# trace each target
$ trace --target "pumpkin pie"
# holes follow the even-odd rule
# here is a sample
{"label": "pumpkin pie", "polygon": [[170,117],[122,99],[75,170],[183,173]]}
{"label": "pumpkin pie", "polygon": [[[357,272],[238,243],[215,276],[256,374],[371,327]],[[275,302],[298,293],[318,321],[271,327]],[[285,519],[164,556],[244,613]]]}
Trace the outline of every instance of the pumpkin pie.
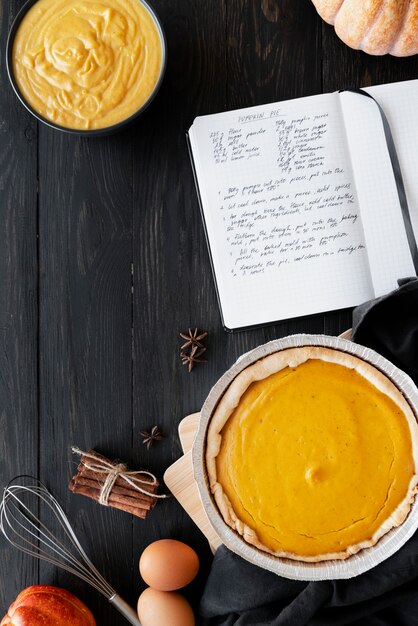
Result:
{"label": "pumpkin pie", "polygon": [[311,346],[284,350],[268,356],[247,367],[233,380],[220,401],[209,423],[206,447],[206,464],[211,490],[222,517],[247,543],[276,556],[311,562],[345,558],[375,544],[383,535],[406,519],[418,488],[418,424],[411,407],[396,386],[376,368],[356,357],[338,350]]}

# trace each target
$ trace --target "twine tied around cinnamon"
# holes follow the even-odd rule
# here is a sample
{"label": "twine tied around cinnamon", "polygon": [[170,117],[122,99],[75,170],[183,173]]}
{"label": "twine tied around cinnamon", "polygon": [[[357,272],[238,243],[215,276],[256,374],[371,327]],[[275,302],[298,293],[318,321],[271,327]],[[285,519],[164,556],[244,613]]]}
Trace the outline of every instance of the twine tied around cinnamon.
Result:
{"label": "twine tied around cinnamon", "polygon": [[[101,456],[100,457],[92,452],[85,452],[76,447],[72,447],[72,452],[82,457],[81,464],[87,469],[99,474],[103,475],[104,479],[100,492],[98,502],[104,506],[109,506],[109,497],[117,479],[119,478],[123,480],[137,492],[153,498],[164,499],[170,497],[165,494],[156,494],[145,489],[140,485],[158,485],[158,480],[151,472],[144,470],[128,471],[126,464],[122,463],[113,463]],[[142,480],[140,476],[147,477],[149,480]],[[90,459],[90,461],[85,460]]]}

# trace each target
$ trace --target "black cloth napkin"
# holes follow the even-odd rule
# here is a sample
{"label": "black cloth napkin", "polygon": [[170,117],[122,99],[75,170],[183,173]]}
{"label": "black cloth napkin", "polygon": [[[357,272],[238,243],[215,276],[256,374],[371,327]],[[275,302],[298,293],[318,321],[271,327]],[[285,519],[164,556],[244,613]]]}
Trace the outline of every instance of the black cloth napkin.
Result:
{"label": "black cloth napkin", "polygon": [[[294,581],[277,576],[251,564],[222,546],[217,550],[200,606],[204,626],[336,626],[348,624],[356,626],[418,626],[418,532],[396,554],[366,573],[349,580],[310,582]],[[373,348],[406,372],[418,383],[418,279],[412,279],[404,282],[397,290],[386,296],[360,306],[353,312],[353,339],[358,343]]]}
{"label": "black cloth napkin", "polygon": [[418,386],[418,278],[412,278],[399,281],[399,288],[387,295],[359,306],[353,312],[353,340],[357,343],[371,348],[388,359],[398,367],[407,373]]}

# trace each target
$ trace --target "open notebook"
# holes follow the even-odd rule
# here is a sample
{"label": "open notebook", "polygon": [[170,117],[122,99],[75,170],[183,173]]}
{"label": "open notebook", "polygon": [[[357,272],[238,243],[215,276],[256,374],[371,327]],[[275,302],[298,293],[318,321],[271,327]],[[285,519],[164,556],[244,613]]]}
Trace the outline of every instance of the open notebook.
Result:
{"label": "open notebook", "polygon": [[[224,325],[230,330],[310,314],[353,306],[394,289],[398,279],[415,275],[415,271],[379,110],[373,99],[349,92],[342,92],[309,97],[196,118],[188,133],[190,149]],[[418,80],[367,88],[368,92],[379,102],[390,124],[403,176],[414,235],[418,237]]]}

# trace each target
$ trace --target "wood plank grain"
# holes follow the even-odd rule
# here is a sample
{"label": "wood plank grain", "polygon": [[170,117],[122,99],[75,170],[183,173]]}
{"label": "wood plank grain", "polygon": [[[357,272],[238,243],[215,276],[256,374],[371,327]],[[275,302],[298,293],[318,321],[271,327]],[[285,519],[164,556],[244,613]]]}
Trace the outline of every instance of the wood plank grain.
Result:
{"label": "wood plank grain", "polygon": [[228,108],[236,108],[294,98],[319,93],[321,89],[321,31],[313,5],[307,0],[296,2],[289,0],[259,0],[255,2],[244,2],[240,0],[231,0],[227,4],[228,43]]}
{"label": "wood plank grain", "polygon": [[[131,251],[132,243],[131,214],[132,208],[131,161],[132,149],[128,132],[104,139],[77,138],[42,127],[40,131],[39,205],[40,217],[40,407],[41,475],[61,503],[82,543],[96,566],[128,601],[135,602],[132,550],[132,519],[129,514],[102,507],[81,496],[72,495],[66,487],[79,459],[71,458],[70,447],[76,445],[83,449],[94,448],[110,457],[132,462],[131,359]],[[100,625],[124,625],[125,621],[100,597],[83,583],[52,568],[42,566],[41,571],[44,582],[51,582],[69,588],[87,602]]]}
{"label": "wood plank grain", "polygon": [[[185,133],[198,113],[224,109],[226,105],[226,45],[224,1],[194,2],[158,0],[153,3],[163,21],[168,41],[168,68],[163,86],[147,117],[133,129],[135,146],[134,161],[134,244],[133,255],[134,297],[133,320],[134,355],[134,438],[139,443],[139,430],[158,424],[167,437],[148,451],[141,446],[141,463],[162,477],[164,471],[181,453],[176,424],[191,410],[202,402],[207,389],[207,374],[213,371],[213,331],[220,326],[212,278],[208,269],[208,261],[185,140]],[[144,532],[137,535],[135,552],[139,554],[150,541],[164,537],[173,537],[185,541],[198,551],[201,561],[201,575],[186,593],[196,606],[206,577],[211,556],[206,540],[173,497],[154,508]],[[181,341],[178,333],[191,325],[206,326],[210,334],[208,363],[194,370],[191,375],[182,367],[179,356]]]}
{"label": "wood plank grain", "polygon": [[[37,349],[37,298],[38,292],[37,235],[37,123],[17,101],[9,83],[6,71],[4,45],[0,51],[0,294],[0,490],[13,476],[23,473],[37,474],[38,440]],[[22,587],[38,583],[38,563],[10,547],[0,538],[0,559],[2,564],[0,580],[0,618],[5,614],[8,607]],[[0,39],[4,43],[13,18],[20,6],[19,0],[0,4]]]}

